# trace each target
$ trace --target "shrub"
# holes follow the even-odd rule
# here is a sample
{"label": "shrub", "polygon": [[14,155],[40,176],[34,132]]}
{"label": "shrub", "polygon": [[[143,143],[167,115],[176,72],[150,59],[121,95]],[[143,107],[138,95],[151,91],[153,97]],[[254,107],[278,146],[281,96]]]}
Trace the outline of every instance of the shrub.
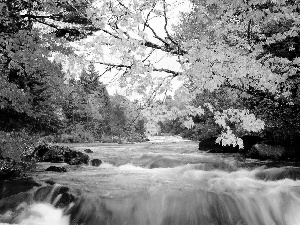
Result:
{"label": "shrub", "polygon": [[121,140],[120,139],[118,136],[110,135],[104,135],[106,134],[102,135],[100,139],[99,138],[100,142],[105,143],[117,143]]}
{"label": "shrub", "polygon": [[38,137],[29,135],[25,131],[17,132],[11,132],[7,133],[7,132],[0,131],[0,179],[14,177],[19,176],[35,168],[35,159],[30,156],[32,153],[36,144],[38,143]]}
{"label": "shrub", "polygon": [[11,132],[7,133],[2,131],[0,131],[0,156],[3,158],[9,158],[13,159],[18,162],[21,161],[26,156],[30,155],[34,149],[35,146],[38,141],[38,137],[33,135],[28,135],[25,131],[17,132]]}
{"label": "shrub", "polygon": [[91,133],[87,131],[81,131],[77,133],[77,134],[79,138],[80,142],[93,142],[95,141],[92,133]]}
{"label": "shrub", "polygon": [[56,142],[67,143],[81,143],[90,142],[94,142],[95,140],[92,133],[91,133],[87,131],[77,131],[79,132],[74,132],[70,134],[66,133],[61,134],[60,137],[57,138]]}
{"label": "shrub", "polygon": [[136,133],[132,133],[125,139],[129,142],[141,142],[145,141],[146,138],[144,134]]}
{"label": "shrub", "polygon": [[45,142],[48,143],[52,143],[56,142],[57,138],[56,137],[52,135],[47,135],[49,136],[45,136],[41,139]]}

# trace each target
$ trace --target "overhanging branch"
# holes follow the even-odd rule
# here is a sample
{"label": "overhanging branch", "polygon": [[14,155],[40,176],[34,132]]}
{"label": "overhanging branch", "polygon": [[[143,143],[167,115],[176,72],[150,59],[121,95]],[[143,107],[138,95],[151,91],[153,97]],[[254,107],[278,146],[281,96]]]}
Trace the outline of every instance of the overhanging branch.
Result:
{"label": "overhanging branch", "polygon": [[[121,68],[132,69],[133,67],[132,65],[118,64],[110,63],[106,62],[105,62],[96,61],[92,63],[95,63],[103,65],[112,67],[117,68]],[[159,72],[163,72],[171,74],[174,78],[175,77],[182,75],[182,72],[180,72],[164,68],[157,68],[153,67],[152,70],[152,71]]]}

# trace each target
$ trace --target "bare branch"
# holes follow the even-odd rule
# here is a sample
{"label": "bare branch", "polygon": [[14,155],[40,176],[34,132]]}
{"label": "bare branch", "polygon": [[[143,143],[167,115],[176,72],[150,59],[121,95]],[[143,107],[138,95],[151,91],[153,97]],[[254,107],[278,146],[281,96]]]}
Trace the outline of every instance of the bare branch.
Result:
{"label": "bare branch", "polygon": [[144,31],[146,27],[146,23],[147,25],[150,17],[150,15],[153,11],[157,3],[158,2],[154,2],[154,3],[151,9],[148,14],[147,13],[146,19],[144,23],[144,26],[143,31]]}
{"label": "bare branch", "polygon": [[164,0],[163,0],[163,4],[164,12],[163,10],[164,14],[164,21],[165,19],[164,29],[166,33],[168,38],[171,42],[177,46],[178,46],[178,43],[174,41],[170,34],[169,33],[167,29],[168,23],[168,19],[166,13],[167,9],[166,5],[166,1]]}
{"label": "bare branch", "polygon": [[163,43],[167,46],[169,46],[169,44],[165,39],[160,37],[155,31],[148,23],[144,23],[145,26],[150,29],[156,39],[157,39]]}
{"label": "bare branch", "polygon": [[101,32],[102,30],[103,32],[108,34],[113,37],[117,39],[120,39],[121,41],[121,37],[118,36],[105,29],[101,28],[100,27]]}
{"label": "bare branch", "polygon": [[146,58],[141,61],[144,62],[145,62],[152,54],[155,50],[156,49],[152,49],[151,51]]}
{"label": "bare branch", "polygon": [[59,29],[59,27],[51,23],[48,23],[42,20],[40,20],[36,18],[33,17],[33,19],[37,22],[45,25],[51,27],[55,29]]}
{"label": "bare branch", "polygon": [[42,19],[52,19],[54,20],[63,18],[63,16],[58,14],[56,15],[50,15],[44,16],[46,15],[41,15],[25,14],[21,14],[20,17],[27,18]]}
{"label": "bare branch", "polygon": [[119,0],[117,0],[119,4],[120,5],[128,11],[131,11],[127,8],[129,7],[127,7]]}
{"label": "bare branch", "polygon": [[[104,62],[97,61],[92,63],[95,63],[103,65],[112,67],[117,68],[123,68],[132,69],[133,66],[132,65],[118,64],[111,63],[105,62]],[[163,72],[168,73],[172,75],[172,77],[176,77],[182,75],[182,72],[180,72],[164,68],[153,68],[153,71],[158,72]]]}
{"label": "bare branch", "polygon": [[97,76],[96,76],[94,80],[96,80],[103,76],[104,74],[110,71],[112,70],[110,69],[114,68],[112,66],[108,66],[105,71],[101,74]]}

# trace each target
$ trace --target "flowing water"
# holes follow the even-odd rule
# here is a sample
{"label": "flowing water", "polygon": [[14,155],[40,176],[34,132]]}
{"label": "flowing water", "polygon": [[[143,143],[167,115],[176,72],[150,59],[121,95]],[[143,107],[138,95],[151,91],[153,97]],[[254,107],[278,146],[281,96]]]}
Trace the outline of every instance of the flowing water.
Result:
{"label": "flowing water", "polygon": [[[173,142],[177,140],[171,138],[164,142],[158,138],[147,143],[122,145],[112,144],[72,144],[72,148],[82,151],[87,148],[95,152],[90,154],[91,158],[98,158],[104,161],[99,167],[87,166],[71,166],[68,173],[39,172],[35,173],[35,179],[42,183],[47,182],[56,184],[34,188],[25,194],[10,197],[0,200],[0,222],[4,223],[28,225],[50,225],[81,224],[94,225],[98,224],[117,225],[300,225],[300,173],[300,169],[294,165],[286,165],[279,167],[275,164],[250,160],[240,161],[236,156],[228,154],[211,154],[197,150],[198,144],[194,142]],[[40,163],[40,167],[46,166]]]}

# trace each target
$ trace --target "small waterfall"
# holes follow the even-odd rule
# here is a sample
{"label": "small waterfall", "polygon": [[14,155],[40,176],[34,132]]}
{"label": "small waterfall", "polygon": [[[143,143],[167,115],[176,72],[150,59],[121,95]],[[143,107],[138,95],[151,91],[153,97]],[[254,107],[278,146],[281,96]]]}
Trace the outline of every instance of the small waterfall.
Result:
{"label": "small waterfall", "polygon": [[[59,185],[49,185],[47,186],[39,187],[25,192],[21,192],[17,194],[13,195],[8,194],[4,199],[0,199],[0,222],[6,224],[34,225],[69,225],[69,216],[64,214],[64,210],[65,210],[71,205],[75,198],[75,196],[68,187],[66,187]],[[15,182],[15,185],[20,185],[24,184],[24,180],[20,180],[20,182]],[[13,186],[6,186],[9,188],[13,188]]]}

